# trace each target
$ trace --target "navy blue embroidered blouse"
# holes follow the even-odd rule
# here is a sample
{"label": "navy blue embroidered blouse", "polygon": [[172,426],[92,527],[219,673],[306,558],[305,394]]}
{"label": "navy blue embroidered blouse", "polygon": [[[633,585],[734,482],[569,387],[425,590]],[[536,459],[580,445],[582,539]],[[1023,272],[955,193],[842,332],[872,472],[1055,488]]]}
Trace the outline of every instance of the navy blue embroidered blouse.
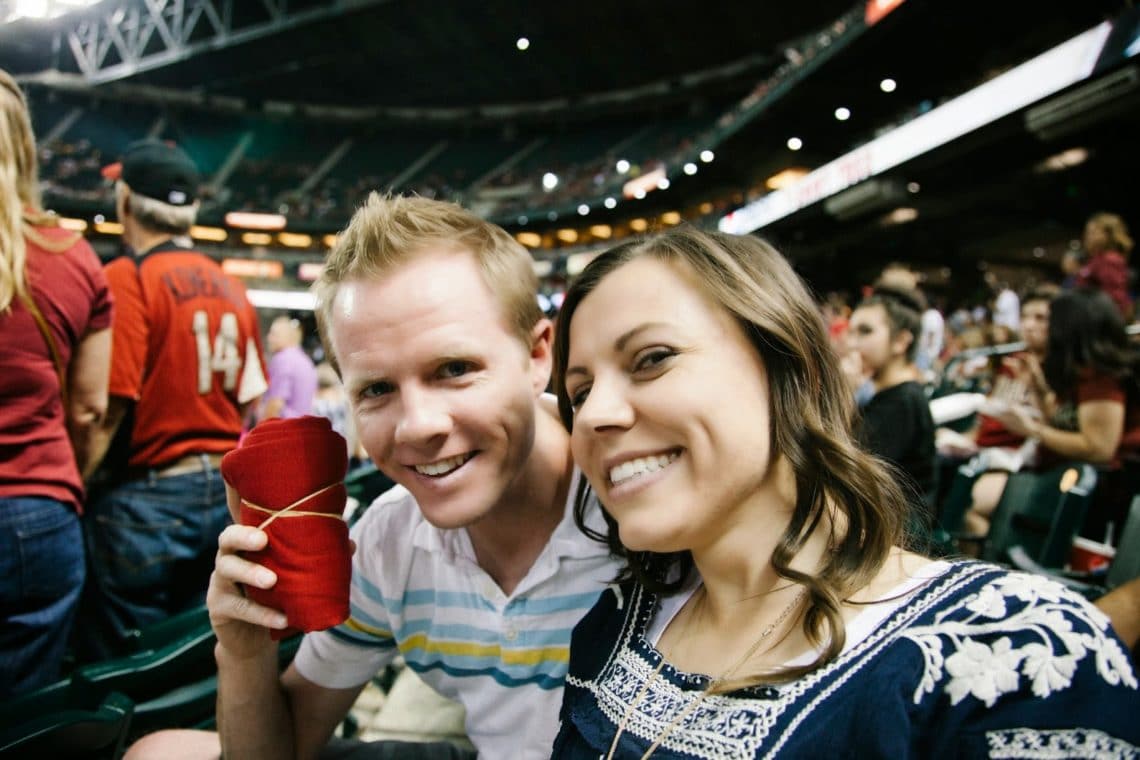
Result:
{"label": "navy blue embroidered blouse", "polygon": [[974,758],[1140,758],[1140,690],[1127,652],[1099,610],[1049,579],[969,561],[952,563],[946,572],[924,584],[868,636],[827,665],[794,682],[705,697],[670,733],[665,729],[702,693],[707,680],[665,667],[654,677],[662,656],[644,637],[657,606],[656,596],[633,584],[605,594],[575,629],[554,758],[604,758],[631,703],[651,679],[620,738],[615,758],[640,758],[654,740],[667,733],[654,758]]}

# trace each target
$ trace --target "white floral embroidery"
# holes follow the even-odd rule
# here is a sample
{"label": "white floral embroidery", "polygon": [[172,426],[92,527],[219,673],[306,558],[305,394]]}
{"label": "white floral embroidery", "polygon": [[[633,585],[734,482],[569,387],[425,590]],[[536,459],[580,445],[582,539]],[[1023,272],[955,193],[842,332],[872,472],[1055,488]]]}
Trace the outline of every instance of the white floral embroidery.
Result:
{"label": "white floral embroidery", "polygon": [[[992,566],[966,562],[924,589],[874,632],[825,666],[793,682],[770,689],[763,695],[736,694],[708,696],[666,736],[661,749],[694,758],[778,757],[829,700],[903,639],[917,646],[926,665],[914,693],[914,703],[942,688],[954,706],[970,698],[991,706],[1006,694],[1027,686],[1042,699],[1070,687],[1082,661],[1093,653],[1097,672],[1107,683],[1139,688],[1127,656],[1108,632],[1107,617],[1046,578],[1004,573],[985,584],[978,579],[996,574]],[[590,691],[596,709],[614,726],[624,723],[624,732],[650,743],[692,702],[701,684],[667,666],[656,675],[656,660],[644,657],[634,645],[652,609],[639,586],[624,602],[629,613],[597,679],[567,678],[567,687]],[[1136,757],[1135,747],[1093,729],[1044,731],[1020,728],[986,733],[993,757],[1052,758]],[[642,698],[633,712],[628,709],[640,692]],[[961,593],[966,585],[978,588],[974,593]],[[1093,670],[1085,665],[1084,678]]]}
{"label": "white floral embroidery", "polygon": [[952,704],[957,704],[970,693],[990,707],[995,703],[1000,694],[1016,690],[1019,682],[1018,666],[1023,654],[1013,648],[1010,640],[1004,636],[991,647],[986,644],[967,639],[963,641],[958,651],[946,659],[946,670],[952,678],[946,689],[950,695]]}
{"label": "white floral embroidery", "polygon": [[1073,729],[1043,730],[1021,728],[1011,730],[993,731],[986,734],[989,750],[989,757],[993,759],[1050,760],[1061,759],[1084,760],[1126,760],[1140,756],[1136,747],[1096,730]]}
{"label": "white floral embroidery", "polygon": [[[948,676],[945,689],[953,705],[971,695],[991,707],[1002,694],[1018,691],[1025,676],[1035,696],[1044,697],[1069,687],[1080,660],[1093,651],[1098,674],[1109,684],[1139,688],[1127,656],[1115,639],[1106,635],[1109,625],[1107,617],[1090,605],[1073,604],[1060,585],[1042,576],[1014,573],[999,578],[962,601],[938,613],[932,625],[915,627],[902,634],[918,644],[926,662],[925,672],[913,696],[916,704]],[[1027,634],[1032,640],[1015,647],[1007,634]]]}

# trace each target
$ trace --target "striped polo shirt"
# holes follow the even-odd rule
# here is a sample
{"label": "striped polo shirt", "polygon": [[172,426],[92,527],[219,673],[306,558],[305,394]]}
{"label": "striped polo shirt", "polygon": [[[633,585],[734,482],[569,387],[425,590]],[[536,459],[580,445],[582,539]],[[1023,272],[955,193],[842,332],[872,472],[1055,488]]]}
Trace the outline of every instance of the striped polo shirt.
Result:
{"label": "striped polo shirt", "polygon": [[[466,731],[482,758],[548,758],[557,727],[572,630],[620,568],[603,545],[584,536],[573,522],[572,505],[580,475],[575,471],[564,516],[531,569],[512,594],[506,595],[478,564],[466,529],[438,529],[425,520],[409,491],[397,486],[379,497],[352,530],[358,548],[353,559],[350,620],[336,628],[306,636],[294,664],[306,679],[328,688],[350,688],[368,681],[398,654],[436,691],[462,703],[466,709]],[[604,523],[595,501],[587,512],[587,524],[604,533]]]}

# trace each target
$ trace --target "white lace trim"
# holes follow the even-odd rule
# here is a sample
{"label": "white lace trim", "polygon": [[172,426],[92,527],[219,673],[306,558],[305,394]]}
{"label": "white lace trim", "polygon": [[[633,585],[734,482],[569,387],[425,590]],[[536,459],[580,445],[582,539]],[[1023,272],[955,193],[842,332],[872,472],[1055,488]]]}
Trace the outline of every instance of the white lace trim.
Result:
{"label": "white lace trim", "polygon": [[1140,756],[1140,751],[1129,743],[1119,740],[1100,731],[1076,729],[1042,730],[1020,728],[1008,730],[987,732],[986,736],[989,747],[989,758],[994,759],[1051,760],[1061,759],[1084,760],[1123,760]]}

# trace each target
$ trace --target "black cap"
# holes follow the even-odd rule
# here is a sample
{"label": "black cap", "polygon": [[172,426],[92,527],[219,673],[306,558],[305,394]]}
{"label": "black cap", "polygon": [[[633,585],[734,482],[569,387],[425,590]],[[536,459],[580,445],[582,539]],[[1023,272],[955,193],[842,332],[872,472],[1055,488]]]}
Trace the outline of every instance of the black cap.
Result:
{"label": "black cap", "polygon": [[196,200],[200,178],[196,166],[185,152],[173,145],[157,140],[141,140],[128,145],[120,162],[103,168],[103,176],[112,179],[122,179],[135,193],[175,206],[191,205]]}

